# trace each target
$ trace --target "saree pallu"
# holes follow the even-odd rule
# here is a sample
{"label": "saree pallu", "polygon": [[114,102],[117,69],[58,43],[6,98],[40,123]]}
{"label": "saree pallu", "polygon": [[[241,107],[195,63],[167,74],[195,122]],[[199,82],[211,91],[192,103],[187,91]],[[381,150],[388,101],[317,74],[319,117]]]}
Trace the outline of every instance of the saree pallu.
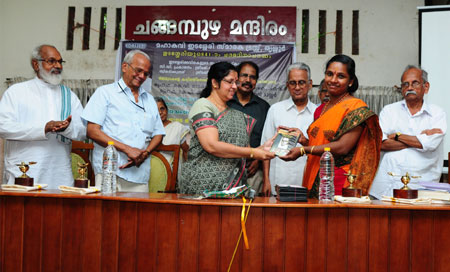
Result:
{"label": "saree pallu", "polygon": [[[234,159],[216,157],[203,149],[196,135],[192,139],[188,154],[188,160],[182,165],[181,174],[181,178],[179,184],[179,192],[185,194],[200,194],[206,190],[212,191],[229,189],[242,184],[246,180],[245,159],[241,158],[232,158]],[[217,127],[220,141],[243,147],[249,146],[250,134],[253,127],[256,121],[255,119],[239,111],[232,109],[226,109],[216,117],[210,112],[203,112],[194,116],[192,125],[195,132],[201,129],[209,127]]]}
{"label": "saree pallu", "polygon": [[[364,195],[366,195],[375,176],[380,158],[380,152],[382,136],[382,132],[379,125],[377,115],[368,108],[365,102],[357,98],[353,98],[344,101],[334,106],[313,122],[308,129],[309,142],[309,146],[315,146],[322,145],[339,140],[341,136],[358,126],[362,126],[363,130],[357,143],[353,149],[346,155],[334,155],[336,169],[335,174],[335,180],[336,194],[339,194],[343,188],[349,185],[344,174],[351,170],[354,174],[358,175],[354,186],[362,189]],[[308,188],[310,197],[318,197],[318,192],[320,181],[319,173],[320,163],[320,156],[312,155],[308,155],[307,163],[303,179],[303,186]]]}

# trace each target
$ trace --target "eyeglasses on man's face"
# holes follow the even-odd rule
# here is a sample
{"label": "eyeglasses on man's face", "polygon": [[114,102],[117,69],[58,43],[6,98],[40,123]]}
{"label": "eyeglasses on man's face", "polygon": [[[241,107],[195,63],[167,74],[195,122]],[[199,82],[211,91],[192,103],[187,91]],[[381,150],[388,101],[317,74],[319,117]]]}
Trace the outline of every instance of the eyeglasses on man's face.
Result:
{"label": "eyeglasses on man's face", "polygon": [[150,76],[150,72],[147,72],[139,68],[136,68],[131,65],[132,64],[127,63],[128,66],[132,68],[135,73],[139,75],[142,74],[145,76],[143,77],[148,77]]}
{"label": "eyeglasses on man's face", "polygon": [[306,86],[307,82],[308,81],[301,80],[297,81],[293,80],[289,80],[291,81],[288,81],[288,85],[291,87],[295,87],[294,88],[298,85],[301,87],[302,87]]}
{"label": "eyeglasses on man's face", "polygon": [[232,85],[236,84],[234,85],[239,86],[241,85],[241,82],[239,81],[235,81],[224,79],[221,80],[231,85]]}
{"label": "eyeglasses on man's face", "polygon": [[240,74],[239,77],[242,78],[248,78],[252,80],[257,80],[256,75],[250,75],[246,73],[242,73],[244,74]]}
{"label": "eyeglasses on man's face", "polygon": [[410,87],[411,85],[411,87],[416,89],[417,88],[421,86],[423,84],[420,82],[415,80],[415,82],[414,80],[411,84],[408,82],[403,82],[401,83],[401,87],[402,89],[406,89]]}
{"label": "eyeglasses on man's face", "polygon": [[53,66],[57,64],[55,63],[59,63],[61,65],[65,63],[66,62],[62,59],[56,60],[58,59],[51,58],[47,58],[49,59],[37,59],[38,61],[45,62],[48,64]]}

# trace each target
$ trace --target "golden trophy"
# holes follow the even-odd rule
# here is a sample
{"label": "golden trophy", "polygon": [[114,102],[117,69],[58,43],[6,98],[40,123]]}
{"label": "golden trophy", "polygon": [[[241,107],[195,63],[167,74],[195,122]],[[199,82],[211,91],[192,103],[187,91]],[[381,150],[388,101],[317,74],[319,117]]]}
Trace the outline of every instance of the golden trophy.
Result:
{"label": "golden trophy", "polygon": [[[394,189],[393,192],[394,197],[397,198],[414,199],[418,197],[418,190],[414,189],[411,189],[406,185],[410,182],[411,178],[419,178],[422,176],[410,176],[408,172],[403,176],[401,176],[401,181],[404,185],[401,189]],[[388,172],[388,175],[390,175],[394,177],[396,176],[400,176],[395,174],[391,172]]]}
{"label": "golden trophy", "polygon": [[362,189],[356,188],[353,184],[356,180],[357,175],[353,174],[352,173],[350,169],[349,172],[343,175],[347,176],[347,181],[351,184],[347,187],[342,189],[342,196],[347,197],[358,197],[360,198],[362,194]]}
{"label": "golden trophy", "polygon": [[82,163],[78,162],[78,172],[79,174],[78,178],[74,180],[74,186],[80,188],[88,188],[89,186],[89,181],[86,176],[88,170],[87,167],[89,163]]}
{"label": "golden trophy", "polygon": [[36,162],[32,162],[24,163],[26,162],[21,162],[21,164],[16,164],[16,166],[18,166],[20,170],[23,174],[19,177],[16,177],[15,180],[15,184],[25,186],[33,186],[34,184],[34,179],[28,176],[26,173],[29,169],[30,167],[28,166],[35,164],[36,164]]}

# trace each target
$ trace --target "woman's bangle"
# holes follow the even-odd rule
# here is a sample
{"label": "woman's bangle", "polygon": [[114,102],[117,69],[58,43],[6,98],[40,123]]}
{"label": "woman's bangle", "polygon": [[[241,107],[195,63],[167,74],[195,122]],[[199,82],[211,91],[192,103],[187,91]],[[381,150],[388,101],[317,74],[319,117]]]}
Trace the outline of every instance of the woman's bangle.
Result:
{"label": "woman's bangle", "polygon": [[250,158],[253,159],[254,157],[253,148],[250,148]]}
{"label": "woman's bangle", "polygon": [[302,156],[306,154],[306,152],[303,146],[301,147],[300,148],[300,156]]}
{"label": "woman's bangle", "polygon": [[313,154],[313,150],[315,146],[312,146],[310,150],[310,154]]}

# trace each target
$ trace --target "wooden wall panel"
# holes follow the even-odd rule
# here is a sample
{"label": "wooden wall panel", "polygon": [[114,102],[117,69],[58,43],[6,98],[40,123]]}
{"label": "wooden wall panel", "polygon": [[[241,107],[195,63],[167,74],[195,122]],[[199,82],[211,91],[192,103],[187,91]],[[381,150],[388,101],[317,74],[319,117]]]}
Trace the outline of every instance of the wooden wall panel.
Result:
{"label": "wooden wall panel", "polygon": [[327,232],[326,261],[326,271],[342,271],[346,269],[347,265],[347,244],[348,222],[348,209],[327,209]]}
{"label": "wooden wall panel", "polygon": [[326,266],[326,262],[327,228],[327,210],[322,208],[316,209],[309,209],[307,213],[308,220],[307,225],[307,244],[306,251],[307,249],[306,264],[306,271],[325,271]]}
{"label": "wooden wall panel", "polygon": [[144,203],[138,203],[138,232],[137,234],[138,236],[136,248],[137,248],[137,252],[142,252],[145,254],[138,254],[137,259],[137,271],[156,271],[156,258],[157,254],[156,239],[156,215],[157,217],[156,205],[148,205]]}
{"label": "wooden wall panel", "polygon": [[26,198],[24,201],[24,229],[23,238],[24,242],[23,249],[23,271],[30,271],[34,272],[39,270],[41,266],[41,257],[42,233],[42,222],[43,208],[41,204],[39,199],[33,198]]}
{"label": "wooden wall panel", "polygon": [[347,271],[353,271],[357,272],[362,271],[368,271],[368,254],[369,232],[369,209],[349,209],[348,234],[348,244],[347,255],[348,253]]}
{"label": "wooden wall panel", "polygon": [[411,239],[411,212],[408,210],[393,210],[390,212],[389,247],[388,251],[390,271],[403,271],[408,270],[411,258],[411,249],[410,245]]}
{"label": "wooden wall panel", "polygon": [[372,209],[369,213],[370,217],[369,230],[369,237],[370,237],[368,245],[369,251],[369,271],[388,271],[389,251],[388,253],[389,246],[388,242],[389,236],[389,223],[388,210],[382,209]]}
{"label": "wooden wall panel", "polygon": [[4,231],[4,243],[6,247],[4,251],[4,258],[1,258],[4,260],[3,267],[2,271],[22,271],[23,251],[23,244],[24,222],[23,218],[24,214],[24,197],[7,197],[5,207],[5,215],[4,219],[5,224]]}
{"label": "wooden wall panel", "polygon": [[306,251],[307,231],[306,233],[307,220],[306,218],[307,210],[303,208],[299,208],[295,209],[286,209],[286,218],[289,220],[286,220],[285,234],[286,238],[285,247],[285,257],[284,259],[285,271],[304,271],[306,264],[305,259],[306,255]]}
{"label": "wooden wall panel", "polygon": [[434,214],[434,231],[433,229],[434,239],[434,262],[433,266],[435,271],[448,271],[450,268],[450,217],[450,213],[441,211],[435,211]]}
{"label": "wooden wall panel", "polygon": [[247,249],[242,250],[242,272],[250,271],[263,271],[263,256],[264,230],[264,209],[256,207],[251,207],[247,217],[246,226],[250,250],[245,250]]}
{"label": "wooden wall panel", "polygon": [[157,240],[157,271],[176,271],[177,264],[178,240],[178,222],[179,218],[177,205],[167,205],[157,204],[157,220],[156,224]]}
{"label": "wooden wall panel", "polygon": [[412,271],[433,271],[433,254],[429,254],[434,252],[433,238],[432,234],[433,228],[433,213],[428,211],[412,211],[412,226],[411,253],[411,265]]}
{"label": "wooden wall panel", "polygon": [[102,202],[99,200],[85,200],[84,207],[83,234],[84,232],[82,247],[82,252],[86,253],[82,254],[82,262],[81,266],[83,271],[91,271],[93,272],[101,270],[101,253],[102,223]]}
{"label": "wooden wall panel", "polygon": [[[237,243],[241,229],[240,219],[241,211],[241,207],[226,207],[228,208],[221,207],[221,229],[220,233],[221,235],[220,239],[219,270],[222,271],[227,271],[232,258],[233,253]],[[240,271],[241,269],[243,242],[241,238],[238,249],[231,267],[231,271]]]}
{"label": "wooden wall panel", "polygon": [[64,260],[61,264],[62,271],[69,271],[77,272],[81,270],[81,246],[84,235],[83,231],[84,213],[84,202],[73,199],[63,199],[62,218],[62,226],[61,259]]}
{"label": "wooden wall panel", "polygon": [[119,212],[120,202],[112,201],[104,201],[102,207],[102,234],[101,255],[101,259],[102,271],[107,272],[113,272],[118,270],[118,246],[119,220],[120,214]]}
{"label": "wooden wall panel", "polygon": [[121,202],[119,210],[120,214],[119,221],[119,231],[118,240],[120,247],[118,253],[118,271],[136,271],[136,259],[138,253],[136,249],[137,229],[137,203],[131,202]]}
{"label": "wooden wall panel", "polygon": [[4,198],[0,198],[0,271],[3,271],[4,257],[5,244],[4,243],[5,231],[4,226],[5,228],[5,220],[4,222],[5,210],[6,201]]}
{"label": "wooden wall panel", "polygon": [[43,206],[43,219],[42,250],[42,270],[51,271],[61,271],[62,267],[61,260],[62,233],[63,201],[62,199],[52,198],[44,198],[39,200],[41,201]]}
{"label": "wooden wall panel", "polygon": [[264,269],[268,271],[284,271],[285,242],[285,222],[286,210],[278,208],[267,208],[264,212],[264,254],[263,252],[264,260]]}
{"label": "wooden wall panel", "polygon": [[[241,206],[214,206],[187,204],[168,204],[136,201],[130,200],[118,201],[88,197],[81,199],[74,197],[42,197],[34,195],[34,197],[12,196],[0,196],[0,271],[187,271],[223,271],[227,270],[241,230],[240,220]],[[231,271],[448,271],[450,244],[450,211],[431,208],[392,209],[355,207],[316,207],[313,203],[311,207],[252,207],[247,222],[250,250],[245,250],[241,239]]]}
{"label": "wooden wall panel", "polygon": [[179,233],[178,236],[178,254],[177,271],[198,271],[198,261],[199,246],[200,242],[209,243],[209,241],[204,241],[202,235],[199,231],[200,219],[200,206],[192,206],[184,205],[179,207],[180,216],[178,224]]}
{"label": "wooden wall panel", "polygon": [[199,243],[198,266],[198,271],[219,271],[220,266],[221,232],[221,207],[217,206],[200,206],[200,216],[199,214],[200,221],[199,232],[201,236]]}

